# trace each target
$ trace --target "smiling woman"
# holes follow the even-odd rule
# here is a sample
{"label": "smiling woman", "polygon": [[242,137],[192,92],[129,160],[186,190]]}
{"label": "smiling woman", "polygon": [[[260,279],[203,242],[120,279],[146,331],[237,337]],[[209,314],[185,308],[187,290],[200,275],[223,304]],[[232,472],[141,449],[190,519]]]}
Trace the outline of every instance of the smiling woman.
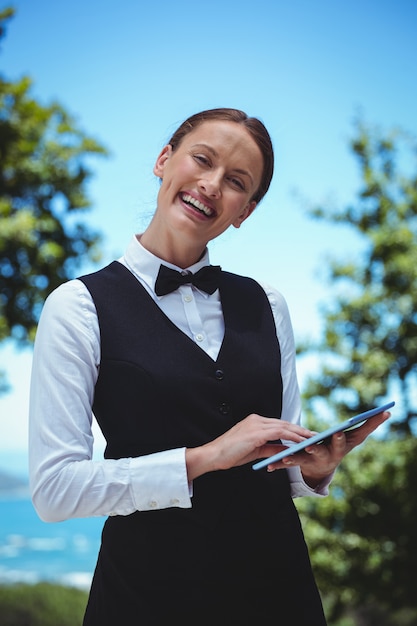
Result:
{"label": "smiling woman", "polygon": [[[97,272],[62,285],[46,301],[38,329],[33,360],[30,411],[30,475],[33,501],[40,516],[47,521],[107,514],[99,555],[83,626],[106,626],[133,623],[163,626],[176,614],[184,626],[252,625],[255,621],[278,618],[281,606],[290,606],[293,621],[300,626],[324,626],[325,620],[293,498],[301,495],[324,496],[338,462],[390,415],[376,416],[350,434],[335,437],[327,446],[316,446],[256,473],[251,469],[254,461],[272,455],[285,447],[280,441],[302,442],[313,433],[300,425],[300,399],[295,368],[295,347],[288,310],[282,295],[274,289],[210,265],[207,244],[231,226],[238,228],[247,220],[268,189],[274,167],[271,139],[261,122],[233,109],[217,109],[198,114],[184,122],[155,160],[154,172],[161,180],[155,213],[146,231],[133,237],[123,257]],[[103,461],[93,460],[93,413],[107,442]]]}

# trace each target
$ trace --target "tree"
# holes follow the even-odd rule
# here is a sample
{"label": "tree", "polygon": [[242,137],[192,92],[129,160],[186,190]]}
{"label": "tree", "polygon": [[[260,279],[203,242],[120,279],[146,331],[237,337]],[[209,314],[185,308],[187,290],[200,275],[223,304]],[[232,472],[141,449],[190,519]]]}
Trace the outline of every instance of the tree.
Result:
{"label": "tree", "polygon": [[310,215],[356,230],[363,245],[361,253],[346,261],[332,260],[329,265],[329,281],[332,286],[332,303],[324,309],[324,337],[315,346],[300,346],[300,355],[312,350],[321,356],[322,367],[319,374],[311,378],[305,390],[305,398],[308,408],[319,397],[325,397],[339,416],[346,416],[364,410],[387,395],[395,396],[403,418],[401,422],[395,422],[395,427],[409,434],[417,414],[417,399],[413,393],[417,379],[417,142],[404,131],[396,130],[384,135],[358,121],[351,147],[359,163],[362,185],[355,203],[338,211],[318,206],[310,210]]}
{"label": "tree", "polygon": [[332,302],[323,308],[323,335],[315,344],[299,346],[299,355],[314,354],[318,360],[315,371],[306,382],[303,397],[308,421],[315,428],[322,426],[312,417],[324,403],[337,417],[344,418],[392,398],[398,402],[390,426],[346,457],[336,473],[329,498],[319,501],[306,499],[297,503],[303,523],[319,585],[325,598],[330,619],[335,620],[347,613],[355,617],[351,624],[410,625],[417,622],[417,599],[415,595],[415,571],[417,567],[417,534],[414,527],[417,514],[417,440],[415,436],[417,353],[417,145],[410,134],[398,129],[384,133],[357,120],[351,146],[352,151],[359,164],[361,187],[355,201],[345,208],[335,209],[321,206],[308,209],[312,217],[354,229],[359,239],[360,253],[347,260],[332,260],[329,264],[329,280]]}
{"label": "tree", "polygon": [[77,589],[58,585],[46,582],[42,582],[31,585],[27,584],[0,585],[0,612],[3,626],[58,626],[74,626],[82,623],[88,596],[87,592]]}
{"label": "tree", "polygon": [[[97,260],[100,237],[79,220],[79,216],[92,206],[85,190],[92,173],[87,164],[92,156],[107,154],[104,147],[80,130],[69,113],[58,102],[43,106],[31,96],[32,82],[27,76],[11,83],[0,74],[0,342],[10,337],[18,344],[30,343],[33,339],[41,307],[46,297],[57,285],[74,276],[77,268],[87,259]],[[6,21],[15,14],[12,8],[0,12],[0,38],[4,35]]]}
{"label": "tree", "polygon": [[[417,514],[417,498],[414,493],[417,476],[417,439],[398,437],[384,442],[372,439],[346,457],[338,469],[332,483],[330,496],[321,500],[306,498],[296,501],[306,536],[318,584],[323,596],[329,624],[335,624],[342,616],[351,615],[354,625],[399,626],[411,626],[417,623],[417,604],[415,592],[415,573],[417,566],[417,534],[415,530]],[[361,622],[360,615],[368,618]]]}

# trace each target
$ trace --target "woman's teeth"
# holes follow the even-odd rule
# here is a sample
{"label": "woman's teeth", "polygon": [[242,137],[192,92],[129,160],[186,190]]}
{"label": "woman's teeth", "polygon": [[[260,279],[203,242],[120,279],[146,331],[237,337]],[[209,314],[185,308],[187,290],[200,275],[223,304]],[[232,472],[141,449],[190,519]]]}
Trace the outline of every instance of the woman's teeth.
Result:
{"label": "woman's teeth", "polygon": [[186,194],[182,195],[182,200],[188,204],[189,204],[201,212],[203,212],[206,216],[210,217],[214,212],[213,210],[202,203],[190,195],[189,194]]}

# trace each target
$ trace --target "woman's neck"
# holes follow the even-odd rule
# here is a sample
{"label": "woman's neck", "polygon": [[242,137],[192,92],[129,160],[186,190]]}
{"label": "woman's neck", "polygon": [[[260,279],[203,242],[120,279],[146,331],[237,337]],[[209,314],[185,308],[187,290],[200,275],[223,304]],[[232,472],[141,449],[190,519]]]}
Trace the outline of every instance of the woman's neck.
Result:
{"label": "woman's neck", "polygon": [[205,252],[206,245],[190,245],[186,240],[175,237],[162,236],[160,233],[154,233],[150,225],[141,236],[139,240],[142,246],[157,257],[178,267],[182,268],[186,268],[198,262]]}

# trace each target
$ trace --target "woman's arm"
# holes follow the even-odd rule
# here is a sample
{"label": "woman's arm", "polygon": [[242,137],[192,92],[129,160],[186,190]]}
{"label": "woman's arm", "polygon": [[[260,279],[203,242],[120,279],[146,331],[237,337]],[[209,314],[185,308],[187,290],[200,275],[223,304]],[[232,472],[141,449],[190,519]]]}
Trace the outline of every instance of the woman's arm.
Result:
{"label": "woman's arm", "polygon": [[[296,368],[296,355],[294,335],[290,316],[287,304],[281,293],[268,285],[263,285],[272,309],[281,353],[281,373],[283,385],[283,396],[282,419],[293,424],[301,424],[301,401]],[[323,496],[328,495],[328,487],[332,479],[334,472],[310,482],[306,482],[299,465],[287,466],[293,498],[306,495]],[[282,443],[291,443],[284,438]]]}
{"label": "woman's arm", "polygon": [[[304,495],[326,495],[332,478],[337,467],[345,456],[354,448],[359,445],[391,415],[388,411],[375,416],[359,427],[351,431],[334,435],[329,445],[315,445],[305,451],[289,457],[275,465],[276,469],[286,467],[289,474],[293,496]],[[283,382],[283,406],[282,419],[288,420],[292,423],[300,423],[300,409],[301,405],[295,368],[295,348],[292,327],[286,303],[280,294],[271,288],[265,287],[273,311],[281,350],[282,361],[281,365]]]}
{"label": "woman's arm", "polygon": [[49,296],[43,309],[36,337],[32,367],[29,420],[29,464],[31,489],[34,506],[43,520],[53,522],[75,517],[111,515],[127,515],[135,511],[174,506],[191,507],[185,461],[185,449],[179,449],[132,459],[93,461],[92,406],[100,358],[99,328],[95,308],[89,293],[81,281],[75,280],[64,284]]}

